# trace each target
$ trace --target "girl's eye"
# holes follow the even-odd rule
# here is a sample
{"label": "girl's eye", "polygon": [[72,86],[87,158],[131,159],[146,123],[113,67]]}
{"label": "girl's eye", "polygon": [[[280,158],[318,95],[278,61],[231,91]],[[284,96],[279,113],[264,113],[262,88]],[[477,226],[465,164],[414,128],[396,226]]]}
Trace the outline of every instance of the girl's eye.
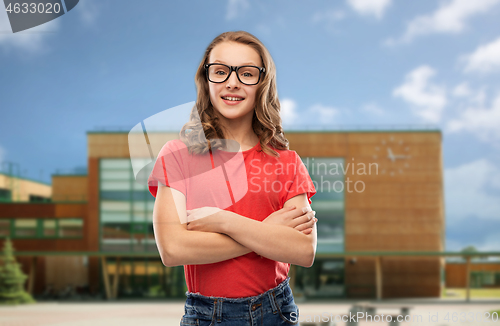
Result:
{"label": "girl's eye", "polygon": [[214,73],[220,75],[224,75],[227,73],[225,71],[219,70]]}
{"label": "girl's eye", "polygon": [[252,77],[253,75],[252,74],[248,72],[245,72],[241,75],[244,77]]}

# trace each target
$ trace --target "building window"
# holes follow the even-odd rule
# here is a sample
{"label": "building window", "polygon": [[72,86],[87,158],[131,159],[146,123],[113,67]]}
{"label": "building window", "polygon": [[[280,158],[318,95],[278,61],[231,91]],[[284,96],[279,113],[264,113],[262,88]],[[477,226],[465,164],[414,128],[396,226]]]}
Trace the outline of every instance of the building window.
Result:
{"label": "building window", "polygon": [[500,274],[499,272],[495,272],[495,286],[500,286]]}
{"label": "building window", "polygon": [[79,218],[63,218],[61,219],[6,219],[0,220],[0,238],[8,237],[26,239],[45,239],[68,238],[83,238],[83,219]]}
{"label": "building window", "polygon": [[482,285],[485,286],[491,286],[495,285],[495,273],[493,272],[483,272],[482,279]]}
{"label": "building window", "polygon": [[11,193],[12,192],[8,189],[0,188],[0,202],[10,202],[12,198]]}
{"label": "building window", "polygon": [[37,220],[35,219],[15,219],[14,222],[15,237],[22,238],[36,238],[37,236]]}
{"label": "building window", "polygon": [[158,252],[151,226],[151,219],[154,206],[154,197],[150,194],[146,185],[136,182],[129,159],[100,159],[100,219],[101,233],[100,245],[101,251],[126,252]]}
{"label": "building window", "polygon": [[83,223],[82,219],[60,219],[59,221],[58,219],[59,225],[59,237],[63,238],[72,237],[70,238],[77,237],[82,237],[83,235]]}
{"label": "building window", "polygon": [[344,251],[344,200],[345,188],[344,175],[342,168],[345,162],[343,158],[323,158],[307,157],[302,159],[307,169],[316,189],[317,193],[311,198],[312,202],[311,207],[316,213],[319,223],[317,228],[318,232],[317,253],[332,253]]}
{"label": "building window", "polygon": [[43,227],[43,237],[56,237],[57,233],[56,234],[57,226],[56,220],[44,220],[42,221]]}
{"label": "building window", "polygon": [[0,238],[6,237],[10,237],[11,236],[10,231],[10,220],[0,220]]}
{"label": "building window", "polygon": [[[343,169],[345,162],[343,158],[328,158],[306,157],[301,159],[308,171],[317,192],[312,199],[311,207],[315,212],[318,219],[317,234],[317,253],[331,253],[344,252],[344,223],[345,215],[344,200],[346,185]],[[345,258],[330,259],[316,259],[311,268],[296,266],[296,281],[297,287],[295,291],[309,298],[318,298],[341,297],[345,296]]]}
{"label": "building window", "polygon": [[29,195],[29,202],[50,202],[51,200],[51,199],[46,197],[35,195]]}

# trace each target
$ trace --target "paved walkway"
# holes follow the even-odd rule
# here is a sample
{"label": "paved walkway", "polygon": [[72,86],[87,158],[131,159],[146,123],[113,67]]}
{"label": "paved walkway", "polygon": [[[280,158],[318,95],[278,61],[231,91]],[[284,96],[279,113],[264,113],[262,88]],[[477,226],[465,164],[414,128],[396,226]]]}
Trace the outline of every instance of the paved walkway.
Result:
{"label": "paved walkway", "polygon": [[[178,326],[183,313],[183,302],[143,302],[109,302],[71,303],[43,302],[30,305],[8,306],[0,306],[0,326],[142,326]],[[491,317],[487,318],[489,311],[500,309],[500,303],[491,303],[485,302],[481,304],[449,303],[429,302],[408,302],[407,305],[412,307],[410,314],[414,321],[401,322],[401,326],[425,325],[434,326],[469,326],[482,325],[487,326],[500,325],[500,321],[493,322]],[[301,323],[309,320],[324,321],[333,319],[337,316],[336,326],[345,326],[345,322],[340,321],[341,315],[348,314],[353,302],[341,302],[337,303],[298,303]],[[366,326],[389,325],[385,319],[380,322],[359,321],[359,326]],[[379,319],[382,314],[397,314],[399,310],[389,309],[381,309],[376,312]],[[396,303],[385,303],[392,306]]]}

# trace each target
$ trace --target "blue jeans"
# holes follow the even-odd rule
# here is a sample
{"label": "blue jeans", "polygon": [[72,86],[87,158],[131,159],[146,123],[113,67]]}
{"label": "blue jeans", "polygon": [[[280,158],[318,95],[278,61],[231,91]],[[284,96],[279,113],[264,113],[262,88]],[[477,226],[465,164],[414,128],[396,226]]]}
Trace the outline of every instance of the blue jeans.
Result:
{"label": "blue jeans", "polygon": [[260,326],[295,325],[299,325],[299,309],[295,303],[291,289],[289,285],[289,277],[277,286],[257,296],[238,298],[210,297],[205,296],[196,293],[186,292],[185,313],[179,325],[183,326],[191,325],[208,326]]}

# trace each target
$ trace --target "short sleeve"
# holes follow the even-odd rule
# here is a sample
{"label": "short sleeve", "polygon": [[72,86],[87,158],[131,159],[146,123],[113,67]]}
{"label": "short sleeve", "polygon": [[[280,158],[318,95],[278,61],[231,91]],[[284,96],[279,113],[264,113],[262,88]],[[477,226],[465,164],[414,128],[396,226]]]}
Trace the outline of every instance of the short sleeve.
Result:
{"label": "short sleeve", "polygon": [[170,141],[165,144],[160,151],[157,157],[152,170],[148,178],[148,187],[151,194],[156,198],[158,187],[158,183],[178,190],[186,196],[186,184],[183,169],[184,171],[183,162],[186,161],[184,157],[188,151],[186,147],[179,146],[178,140],[173,141]]}
{"label": "short sleeve", "polygon": [[293,150],[293,155],[288,164],[293,163],[295,168],[294,171],[294,175],[288,175],[289,179],[285,183],[284,192],[280,198],[283,198],[282,203],[282,207],[286,201],[295,196],[305,193],[310,205],[312,202],[310,198],[316,194],[316,189],[304,163],[302,161],[298,154]]}

